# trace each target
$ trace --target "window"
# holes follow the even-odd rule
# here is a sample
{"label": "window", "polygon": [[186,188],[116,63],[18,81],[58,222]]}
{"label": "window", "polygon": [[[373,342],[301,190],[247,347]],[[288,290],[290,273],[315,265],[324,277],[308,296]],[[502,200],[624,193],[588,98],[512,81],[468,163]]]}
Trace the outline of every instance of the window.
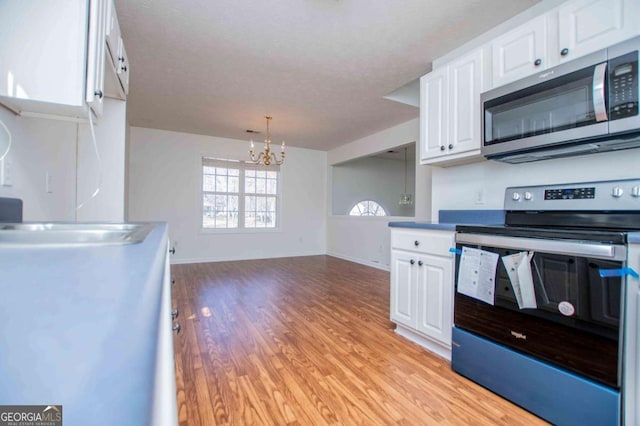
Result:
{"label": "window", "polygon": [[371,200],[366,200],[358,203],[351,209],[349,215],[354,216],[387,216],[386,212],[382,206],[376,202]]}
{"label": "window", "polygon": [[275,166],[261,166],[239,161],[215,159],[203,157],[202,162],[203,185],[202,190],[202,227],[208,229],[239,229],[276,228],[278,224],[279,184],[279,168]]}

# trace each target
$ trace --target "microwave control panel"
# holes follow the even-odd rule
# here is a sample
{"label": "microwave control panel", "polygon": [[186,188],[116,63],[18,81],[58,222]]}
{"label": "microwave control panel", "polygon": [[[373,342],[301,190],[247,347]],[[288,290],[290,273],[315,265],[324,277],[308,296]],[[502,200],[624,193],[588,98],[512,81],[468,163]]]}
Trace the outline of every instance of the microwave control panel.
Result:
{"label": "microwave control panel", "polygon": [[638,82],[638,51],[631,53],[609,60],[608,66],[609,70],[609,114],[610,120],[615,120],[639,115],[638,114],[639,89]]}

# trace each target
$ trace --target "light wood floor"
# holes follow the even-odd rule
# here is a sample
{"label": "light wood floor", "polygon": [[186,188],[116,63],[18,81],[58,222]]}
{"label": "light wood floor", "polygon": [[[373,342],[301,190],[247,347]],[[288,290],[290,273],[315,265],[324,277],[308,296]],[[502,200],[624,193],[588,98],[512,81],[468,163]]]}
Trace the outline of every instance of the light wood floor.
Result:
{"label": "light wood floor", "polygon": [[181,334],[174,336],[175,342],[179,419],[181,425],[249,424],[280,425],[353,425],[421,425],[440,424],[463,425],[526,425],[547,424],[540,419],[453,372],[448,362],[395,334],[389,318],[389,273],[327,256],[313,256],[282,259],[175,265],[171,269],[175,279],[174,302],[180,309]]}

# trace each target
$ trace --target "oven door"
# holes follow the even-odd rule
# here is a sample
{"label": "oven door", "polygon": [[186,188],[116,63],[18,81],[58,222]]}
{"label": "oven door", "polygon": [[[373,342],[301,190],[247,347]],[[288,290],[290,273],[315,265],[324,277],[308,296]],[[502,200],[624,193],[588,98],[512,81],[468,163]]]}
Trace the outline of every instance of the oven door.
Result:
{"label": "oven door", "polygon": [[[483,116],[482,118],[483,134],[482,154],[490,158],[508,154],[519,153],[542,147],[607,135],[609,131],[607,119],[606,98],[607,56],[604,50],[527,78],[487,92],[481,95]],[[592,149],[587,144],[584,149]]]}
{"label": "oven door", "polygon": [[621,269],[626,255],[626,247],[618,245],[579,242],[568,240],[547,240],[471,234],[457,234],[457,248],[470,247],[497,253],[500,257],[531,250],[535,253],[531,261],[531,268],[537,309],[520,309],[504,263],[499,258],[495,277],[494,306],[457,292],[461,256],[457,257],[454,323],[458,327],[615,388],[620,386],[620,336],[623,300],[621,277],[600,277],[600,269]]}

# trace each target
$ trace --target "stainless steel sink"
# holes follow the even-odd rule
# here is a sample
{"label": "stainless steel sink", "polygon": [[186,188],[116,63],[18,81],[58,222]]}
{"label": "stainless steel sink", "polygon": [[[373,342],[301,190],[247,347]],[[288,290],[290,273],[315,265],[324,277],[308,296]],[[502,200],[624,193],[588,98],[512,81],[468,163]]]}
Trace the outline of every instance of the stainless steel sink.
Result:
{"label": "stainless steel sink", "polygon": [[138,243],[144,240],[153,228],[154,224],[144,223],[0,223],[0,247],[20,245],[41,245],[64,246],[93,245],[113,245]]}

